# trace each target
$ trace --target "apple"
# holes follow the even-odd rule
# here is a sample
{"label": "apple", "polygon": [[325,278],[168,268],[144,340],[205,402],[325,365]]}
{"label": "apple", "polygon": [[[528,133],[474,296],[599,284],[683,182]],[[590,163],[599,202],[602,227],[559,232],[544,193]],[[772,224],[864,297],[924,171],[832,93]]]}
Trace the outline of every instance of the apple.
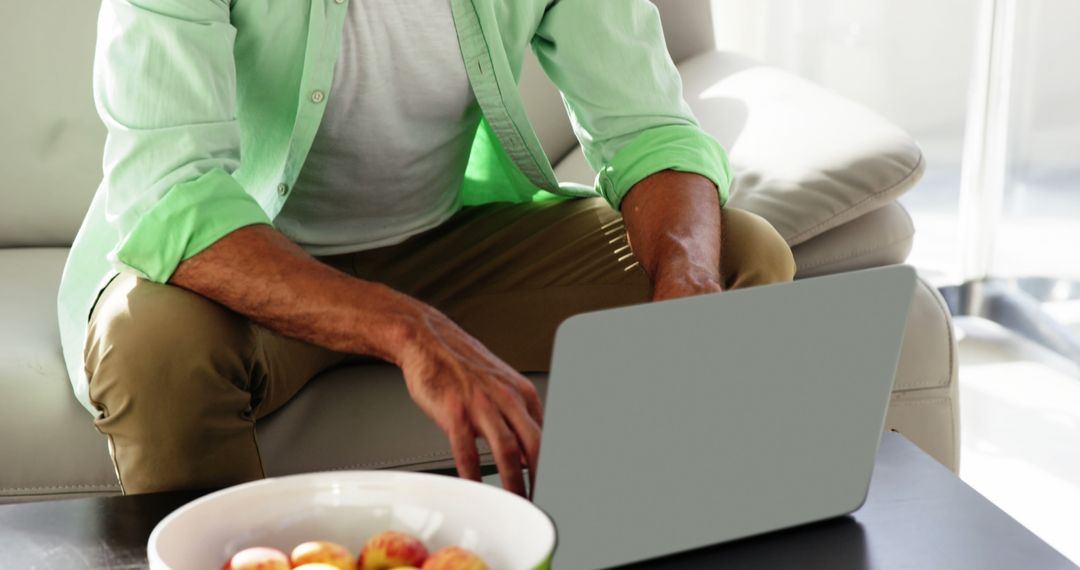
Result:
{"label": "apple", "polygon": [[367,541],[359,555],[356,568],[360,570],[389,570],[402,567],[418,567],[427,559],[428,551],[420,540],[407,534],[394,531],[387,531],[378,534]]}
{"label": "apple", "polygon": [[294,567],[312,563],[321,563],[332,567],[338,570],[355,570],[355,561],[349,551],[341,545],[333,542],[325,541],[309,541],[296,546],[292,551],[290,556],[291,562]]}
{"label": "apple", "polygon": [[267,547],[252,547],[237,552],[225,565],[223,570],[290,570],[292,567],[287,556],[279,550]]}
{"label": "apple", "polygon": [[440,550],[431,555],[423,565],[421,570],[489,570],[488,566],[477,555],[466,549],[454,546],[451,546]]}
{"label": "apple", "polygon": [[334,565],[322,563],[308,563],[298,566],[294,566],[292,570],[338,570],[339,567]]}

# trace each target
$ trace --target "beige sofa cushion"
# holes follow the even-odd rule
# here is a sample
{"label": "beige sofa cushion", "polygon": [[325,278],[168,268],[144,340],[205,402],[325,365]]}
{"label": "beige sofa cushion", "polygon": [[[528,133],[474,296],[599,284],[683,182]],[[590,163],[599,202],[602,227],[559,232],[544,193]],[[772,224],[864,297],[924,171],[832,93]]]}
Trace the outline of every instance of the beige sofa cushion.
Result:
{"label": "beige sofa cushion", "polygon": [[0,457],[4,465],[0,470],[0,503],[26,496],[52,497],[115,492],[119,490],[107,449],[106,439],[94,430],[91,417],[75,399],[62,359],[56,315],[56,297],[61,270],[68,251],[65,247],[64,248],[0,249],[0,331]]}
{"label": "beige sofa cushion", "polygon": [[907,258],[913,245],[914,227],[911,218],[904,208],[897,202],[891,202],[886,205],[845,224],[825,232],[792,248],[797,265],[797,278],[804,278],[887,265],[903,263]]}
{"label": "beige sofa cushion", "polygon": [[[685,88],[685,95],[704,129],[721,141],[729,151],[736,177],[730,205],[755,212],[769,220],[792,246],[799,244],[894,201],[918,181],[925,169],[922,153],[911,137],[876,113],[787,72],[755,63],[738,55],[710,51],[679,64]],[[560,178],[589,184],[594,175],[578,148],[559,164],[556,171]]]}
{"label": "beige sofa cushion", "polygon": [[921,150],[905,132],[872,111],[791,74],[729,54],[711,52],[689,60],[681,66],[688,99],[706,130],[719,133],[730,150],[731,162],[738,175],[730,204],[763,214],[793,246],[888,204],[915,185],[926,168]]}
{"label": "beige sofa cushion", "polygon": [[79,1],[59,3],[39,2],[0,2],[0,69],[6,86],[0,90],[0,108],[5,109],[0,136],[0,204],[0,247],[29,246],[70,246],[102,175],[102,151],[106,131],[96,114],[92,97],[91,75],[96,20],[100,2]]}

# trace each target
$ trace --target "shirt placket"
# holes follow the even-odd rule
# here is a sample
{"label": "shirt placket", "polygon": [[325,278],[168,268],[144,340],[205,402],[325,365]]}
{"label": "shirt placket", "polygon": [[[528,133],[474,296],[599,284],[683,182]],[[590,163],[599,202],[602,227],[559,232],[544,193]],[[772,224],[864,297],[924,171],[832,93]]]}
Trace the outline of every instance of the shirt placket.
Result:
{"label": "shirt placket", "polygon": [[[478,5],[482,6],[485,0],[451,0],[453,16],[466,71],[475,96],[484,116],[506,153],[526,177],[537,187],[554,192],[559,192],[558,184],[537,141],[530,147],[523,132],[536,139],[527,121],[515,119],[511,105],[521,106],[520,102],[514,99],[517,95],[517,87],[508,68],[505,54],[494,53],[491,44],[497,31],[492,29],[485,30],[478,11]],[[500,64],[502,68],[504,78],[500,81]],[[518,114],[523,116],[523,110]]]}
{"label": "shirt placket", "polygon": [[279,212],[290,195],[322,121],[333,80],[334,69],[341,50],[341,38],[350,0],[311,0],[309,28],[296,117],[290,146],[277,192],[273,217]]}

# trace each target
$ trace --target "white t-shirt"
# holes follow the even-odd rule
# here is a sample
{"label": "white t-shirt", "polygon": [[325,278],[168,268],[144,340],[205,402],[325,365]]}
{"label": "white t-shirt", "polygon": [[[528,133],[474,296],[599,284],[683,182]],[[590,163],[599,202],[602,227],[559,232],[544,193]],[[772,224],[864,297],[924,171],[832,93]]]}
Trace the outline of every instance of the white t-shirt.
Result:
{"label": "white t-shirt", "polygon": [[481,114],[466,75],[448,0],[350,0],[340,54],[323,121],[292,193],[274,225],[312,255],[332,255],[392,245],[444,222],[460,208],[460,187]]}

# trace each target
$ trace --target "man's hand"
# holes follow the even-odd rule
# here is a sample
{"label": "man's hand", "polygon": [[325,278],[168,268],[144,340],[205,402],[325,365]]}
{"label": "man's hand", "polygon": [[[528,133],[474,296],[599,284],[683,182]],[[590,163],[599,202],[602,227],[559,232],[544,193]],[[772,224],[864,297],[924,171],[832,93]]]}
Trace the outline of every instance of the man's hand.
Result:
{"label": "man's hand", "polygon": [[459,476],[480,481],[479,458],[475,439],[482,436],[490,445],[500,473],[504,489],[525,496],[525,488],[522,476],[522,460],[529,467],[531,489],[534,482],[540,448],[542,416],[542,405],[534,385],[443,315],[432,309],[424,312],[410,328],[410,337],[400,362],[411,397],[448,434]]}
{"label": "man's hand", "polygon": [[653,300],[657,301],[722,291],[723,283],[720,268],[721,244],[721,217],[719,199],[716,187],[710,180],[699,175],[672,171],[661,171],[643,180],[633,187],[624,199],[621,207],[628,236],[633,251],[653,282]]}

